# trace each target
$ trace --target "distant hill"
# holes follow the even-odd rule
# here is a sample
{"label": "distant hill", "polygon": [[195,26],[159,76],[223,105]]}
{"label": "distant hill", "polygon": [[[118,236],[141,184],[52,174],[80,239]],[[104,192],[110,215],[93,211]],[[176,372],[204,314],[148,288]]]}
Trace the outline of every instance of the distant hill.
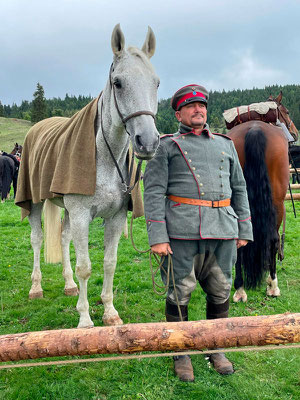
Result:
{"label": "distant hill", "polygon": [[[215,132],[226,133],[225,123],[222,114],[227,109],[257,102],[264,102],[271,95],[275,98],[282,90],[283,96],[282,104],[289,110],[290,116],[298,129],[300,130],[300,85],[286,85],[284,86],[274,85],[259,89],[256,88],[243,90],[224,91],[220,92],[216,91],[209,93],[210,97],[208,107],[208,122],[211,128]],[[19,108],[15,103],[12,107],[6,105],[2,107],[2,115],[9,118],[0,118],[0,150],[10,150],[11,145],[18,141],[23,142],[23,138],[30,127],[32,123],[18,118],[30,119],[31,102],[23,101]],[[55,98],[46,100],[47,104],[48,116],[62,116],[69,117],[83,107],[93,99],[89,96],[72,96],[66,95],[65,99]],[[156,121],[158,130],[162,134],[174,133],[178,128],[178,123],[170,104],[170,99],[163,99],[159,101]]]}
{"label": "distant hill", "polygon": [[25,120],[13,118],[8,118],[0,117],[0,150],[10,153],[13,149],[16,142],[23,145],[25,135],[28,131],[32,125],[31,122]]}

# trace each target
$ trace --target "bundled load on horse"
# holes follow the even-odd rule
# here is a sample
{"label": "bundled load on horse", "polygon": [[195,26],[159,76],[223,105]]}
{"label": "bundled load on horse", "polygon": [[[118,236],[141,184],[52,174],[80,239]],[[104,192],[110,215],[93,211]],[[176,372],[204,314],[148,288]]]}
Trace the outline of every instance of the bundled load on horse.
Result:
{"label": "bundled load on horse", "polygon": [[264,122],[276,124],[278,117],[278,113],[277,104],[273,101],[266,102],[253,103],[249,105],[238,106],[225,111],[223,114],[225,121],[227,129],[231,129],[235,126],[248,121],[259,120]]}

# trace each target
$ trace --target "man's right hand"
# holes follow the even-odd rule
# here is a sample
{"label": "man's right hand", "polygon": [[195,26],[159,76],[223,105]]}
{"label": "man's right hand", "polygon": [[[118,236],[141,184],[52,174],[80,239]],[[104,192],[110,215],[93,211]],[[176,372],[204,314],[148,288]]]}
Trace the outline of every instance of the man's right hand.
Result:
{"label": "man's right hand", "polygon": [[151,249],[153,253],[158,255],[159,256],[166,256],[170,253],[171,254],[173,254],[172,250],[169,243],[160,243],[156,244],[155,243],[152,247],[151,245]]}

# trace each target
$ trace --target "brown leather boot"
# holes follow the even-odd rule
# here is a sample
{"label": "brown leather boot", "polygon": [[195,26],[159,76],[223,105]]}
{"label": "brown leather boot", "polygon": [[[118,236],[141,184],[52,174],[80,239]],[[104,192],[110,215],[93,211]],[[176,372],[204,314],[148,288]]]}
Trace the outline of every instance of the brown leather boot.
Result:
{"label": "brown leather boot", "polygon": [[174,361],[174,365],[175,375],[182,381],[188,382],[192,382],[194,381],[194,377],[193,368],[190,357],[186,355],[182,355],[184,356],[177,356],[173,357]]}
{"label": "brown leather boot", "polygon": [[233,365],[232,364],[226,357],[224,353],[214,353],[209,356],[210,361],[217,372],[223,375],[229,375],[234,373]]}
{"label": "brown leather boot", "polygon": [[[214,353],[209,356],[209,359],[213,366],[215,370],[219,373],[223,375],[229,375],[234,373],[233,365],[226,357],[224,353]],[[207,301],[207,305],[206,312],[207,319],[211,319],[226,318],[228,317],[229,307],[229,299],[222,304],[214,304]]]}

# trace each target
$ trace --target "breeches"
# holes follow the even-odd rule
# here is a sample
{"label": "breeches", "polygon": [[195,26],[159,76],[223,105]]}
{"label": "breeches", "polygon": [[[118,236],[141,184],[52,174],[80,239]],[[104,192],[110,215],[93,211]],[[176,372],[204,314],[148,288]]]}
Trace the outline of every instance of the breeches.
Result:
{"label": "breeches", "polygon": [[[186,240],[170,239],[170,245],[173,252],[172,258],[175,281],[175,285],[180,306],[181,305],[187,305],[198,281],[203,290],[206,294],[206,298],[209,303],[216,304],[222,304],[229,299],[232,281],[232,268],[236,261],[237,250],[235,239],[229,240],[212,239],[196,240]],[[167,297],[167,301],[172,304],[176,304],[176,299],[172,279],[170,273],[170,279]],[[166,272],[168,261],[166,256],[161,272],[162,280],[166,285],[167,279]]]}

